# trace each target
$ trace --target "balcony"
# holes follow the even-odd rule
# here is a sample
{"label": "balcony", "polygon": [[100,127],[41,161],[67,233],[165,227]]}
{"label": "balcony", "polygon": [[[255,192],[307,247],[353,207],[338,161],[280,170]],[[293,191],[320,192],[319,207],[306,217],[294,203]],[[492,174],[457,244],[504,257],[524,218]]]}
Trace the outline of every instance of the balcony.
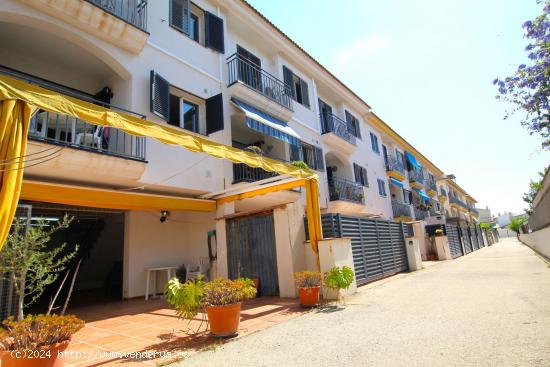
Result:
{"label": "balcony", "polygon": [[427,192],[427,194],[431,197],[436,196],[437,194],[437,188],[436,183],[432,181],[426,180]]}
{"label": "balcony", "polygon": [[423,172],[419,170],[410,170],[409,173],[409,181],[412,187],[416,187],[418,189],[423,189],[424,187],[424,179]]}
{"label": "balcony", "polygon": [[20,0],[30,6],[63,21],[134,54],[140,53],[148,39],[147,26],[147,0],[69,0],[63,1],[37,0]]}
{"label": "balcony", "polygon": [[266,112],[284,120],[291,120],[293,112],[292,96],[290,88],[282,81],[243,57],[235,53],[227,59],[228,73],[228,85],[231,95],[240,99],[253,105],[260,106]]}
{"label": "balcony", "polygon": [[412,205],[392,200],[392,208],[393,212],[394,220],[401,221],[412,221],[413,216],[412,215],[412,211],[411,206]]}
{"label": "balcony", "polygon": [[145,161],[145,138],[133,136],[112,127],[106,127],[95,125],[85,121],[69,116],[40,110],[31,117],[29,129],[29,139],[103,154],[142,161]]}
{"label": "balcony", "polygon": [[250,167],[243,163],[233,163],[233,184],[242,183],[249,183],[258,181],[277,176],[278,174],[274,172],[270,172],[266,171],[261,168]]}
{"label": "balcony", "polygon": [[440,192],[438,196],[438,200],[441,202],[445,202],[448,199],[446,190],[442,188],[441,187]]}
{"label": "balcony", "polygon": [[403,181],[405,178],[405,168],[402,162],[401,162],[394,157],[390,156],[386,158],[386,167],[387,175],[396,179],[399,181]]}
{"label": "balcony", "polygon": [[473,217],[478,217],[479,215],[479,211],[473,206],[469,206],[468,209],[471,215],[475,216]]}
{"label": "balcony", "polygon": [[463,211],[464,212],[468,212],[468,206],[467,204],[456,197],[454,196],[450,196],[449,198],[450,206]]}
{"label": "balcony", "polygon": [[322,138],[325,143],[348,154],[353,153],[356,149],[356,136],[353,135],[351,126],[345,121],[331,113],[320,113],[320,118],[322,129]]}
{"label": "balcony", "polygon": [[423,220],[429,217],[430,215],[429,210],[425,210],[415,207],[414,206],[415,219],[418,220]]}
{"label": "balcony", "polygon": [[337,177],[331,177],[328,181],[330,200],[333,201],[337,201],[341,200],[348,201],[353,203],[364,204],[364,193],[363,186],[355,182],[345,179]]}

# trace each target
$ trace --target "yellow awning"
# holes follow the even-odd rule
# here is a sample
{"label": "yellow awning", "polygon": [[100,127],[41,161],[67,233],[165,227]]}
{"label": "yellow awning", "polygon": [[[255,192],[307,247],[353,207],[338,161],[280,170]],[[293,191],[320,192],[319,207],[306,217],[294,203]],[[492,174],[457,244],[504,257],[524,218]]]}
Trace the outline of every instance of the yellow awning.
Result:
{"label": "yellow awning", "polygon": [[156,211],[168,210],[169,211],[188,211],[211,212],[216,210],[216,202],[213,200],[186,198],[171,196],[119,191],[76,186],[30,181],[24,180],[21,192],[21,199],[28,200],[60,204],[90,207],[108,209],[131,210]]}

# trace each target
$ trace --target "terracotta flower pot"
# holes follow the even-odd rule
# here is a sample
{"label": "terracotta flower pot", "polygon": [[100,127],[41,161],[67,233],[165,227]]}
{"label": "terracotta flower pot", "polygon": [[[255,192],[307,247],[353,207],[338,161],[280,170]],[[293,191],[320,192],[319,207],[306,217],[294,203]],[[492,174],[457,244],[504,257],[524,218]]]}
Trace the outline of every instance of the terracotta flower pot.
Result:
{"label": "terracotta flower pot", "polygon": [[241,302],[223,306],[207,306],[207,314],[210,326],[211,333],[220,337],[227,337],[236,335],[237,333],[240,320]]}
{"label": "terracotta flower pot", "polygon": [[58,358],[58,354],[63,353],[67,348],[70,342],[70,340],[34,350],[4,351],[0,352],[1,360],[0,366],[5,367],[61,367],[65,366],[65,358]]}
{"label": "terracotta flower pot", "polygon": [[298,288],[300,301],[301,306],[311,307],[319,304],[320,294],[320,286],[316,286],[318,287]]}

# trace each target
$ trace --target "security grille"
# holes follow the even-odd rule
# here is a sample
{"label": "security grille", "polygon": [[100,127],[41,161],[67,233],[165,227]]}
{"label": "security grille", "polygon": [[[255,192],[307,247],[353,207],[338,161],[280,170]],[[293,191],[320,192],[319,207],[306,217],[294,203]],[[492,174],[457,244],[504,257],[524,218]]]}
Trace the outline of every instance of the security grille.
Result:
{"label": "security grille", "polygon": [[481,227],[477,226],[479,227],[476,227],[476,231],[478,238],[478,242],[479,240],[480,247],[485,247],[485,243],[482,232]]}
{"label": "security grille", "polygon": [[462,245],[458,227],[455,225],[450,224],[446,224],[446,231],[448,239],[449,246],[452,258],[456,258],[462,256],[463,256]]}
{"label": "security grille", "polygon": [[335,214],[322,214],[323,235],[325,238],[332,237],[347,237],[351,238],[356,279],[358,284],[362,284],[408,270],[408,264],[405,243],[405,226],[400,222]]}
{"label": "security grille", "polygon": [[465,252],[467,254],[473,252],[473,249],[470,236],[469,237],[468,228],[466,227],[459,227],[459,231],[461,238],[461,240],[464,246]]}
{"label": "security grille", "polygon": [[472,247],[474,251],[477,250],[479,250],[479,245],[476,232],[475,231],[475,227],[469,227],[468,230],[469,235],[472,243]]}

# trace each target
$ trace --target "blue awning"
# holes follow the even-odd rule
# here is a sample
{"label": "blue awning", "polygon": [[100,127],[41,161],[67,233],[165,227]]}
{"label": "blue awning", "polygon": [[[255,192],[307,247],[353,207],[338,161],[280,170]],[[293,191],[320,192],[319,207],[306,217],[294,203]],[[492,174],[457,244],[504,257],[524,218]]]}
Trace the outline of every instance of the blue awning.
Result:
{"label": "blue awning", "polygon": [[390,177],[390,183],[398,187],[402,188],[404,187],[402,183],[396,179],[392,177]]}
{"label": "blue awning", "polygon": [[430,202],[430,198],[424,191],[417,188],[413,187],[413,191],[414,190],[423,198],[425,202]]}
{"label": "blue awning", "polygon": [[413,155],[407,151],[405,151],[405,154],[407,159],[414,168],[418,169],[422,169],[422,165],[421,165],[418,163]]}
{"label": "blue awning", "polygon": [[272,137],[283,141],[291,145],[300,146],[300,137],[287,123],[276,118],[245,103],[237,99],[233,98],[230,100],[240,109],[246,114],[246,124],[249,128]]}

